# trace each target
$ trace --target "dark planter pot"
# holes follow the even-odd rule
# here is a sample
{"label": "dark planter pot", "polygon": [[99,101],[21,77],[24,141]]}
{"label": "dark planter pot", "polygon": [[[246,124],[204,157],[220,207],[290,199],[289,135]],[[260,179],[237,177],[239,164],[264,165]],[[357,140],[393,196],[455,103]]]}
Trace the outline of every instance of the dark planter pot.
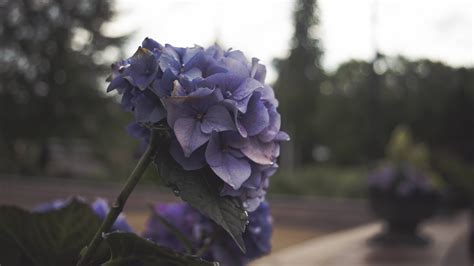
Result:
{"label": "dark planter pot", "polygon": [[421,235],[418,231],[418,227],[421,222],[431,217],[435,213],[438,206],[440,197],[438,193],[430,191],[415,191],[407,195],[402,196],[392,191],[384,191],[374,188],[370,188],[369,193],[370,205],[375,214],[385,222],[385,226],[384,231],[374,237],[371,241],[378,244],[406,244],[425,245],[429,243],[429,239]]}

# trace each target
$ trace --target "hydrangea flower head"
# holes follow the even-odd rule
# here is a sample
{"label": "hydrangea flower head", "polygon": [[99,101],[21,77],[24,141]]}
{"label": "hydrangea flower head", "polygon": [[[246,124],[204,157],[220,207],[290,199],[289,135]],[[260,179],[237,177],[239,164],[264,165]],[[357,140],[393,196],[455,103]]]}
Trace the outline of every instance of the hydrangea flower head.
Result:
{"label": "hydrangea flower head", "polygon": [[269,177],[277,167],[276,161],[279,154],[280,142],[289,140],[289,136],[280,130],[281,119],[277,109],[278,103],[272,88],[265,84],[266,68],[255,58],[249,61],[242,52],[237,50],[224,50],[217,45],[206,48],[197,46],[186,48],[176,47],[168,44],[162,45],[147,37],[133,56],[113,65],[108,91],[116,90],[120,95],[123,108],[134,113],[136,119],[129,127],[133,136],[146,143],[149,135],[147,125],[159,123],[168,127],[171,136],[169,153],[184,170],[191,171],[207,167],[211,169],[222,184],[221,195],[232,195],[241,199],[244,207],[249,211],[255,210],[263,200],[268,186]]}
{"label": "hydrangea flower head", "polygon": [[185,251],[185,247],[182,242],[161,223],[155,214],[158,214],[188,237],[191,242],[195,250],[199,250],[202,246],[210,243],[209,248],[203,257],[211,261],[218,261],[222,266],[231,265],[245,265],[252,260],[267,254],[271,252],[272,219],[270,215],[268,204],[264,202],[253,212],[249,213],[249,223],[243,235],[244,241],[248,251],[244,255],[229,235],[213,222],[185,203],[157,204],[154,206],[153,213],[147,222],[147,226],[143,236],[154,241],[159,244],[172,248],[179,251]]}

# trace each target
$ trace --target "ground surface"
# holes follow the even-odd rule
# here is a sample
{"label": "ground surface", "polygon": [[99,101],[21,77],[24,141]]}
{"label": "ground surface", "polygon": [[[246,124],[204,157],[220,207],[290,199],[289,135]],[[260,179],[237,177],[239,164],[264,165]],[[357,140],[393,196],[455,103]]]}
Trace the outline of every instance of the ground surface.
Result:
{"label": "ground surface", "polygon": [[[364,201],[358,200],[341,200],[317,198],[273,196],[269,198],[274,221],[273,250],[277,251],[301,242],[317,237],[365,223],[372,220]],[[39,203],[53,200],[59,198],[66,198],[72,195],[81,195],[91,200],[99,196],[112,201],[120,190],[122,184],[92,181],[43,178],[14,178],[0,175],[0,204],[10,204],[28,208],[33,207]],[[156,202],[172,202],[180,200],[167,190],[161,190],[157,187],[149,184],[140,184],[133,193],[126,205],[125,212],[128,221],[137,232],[141,232],[144,228],[148,213],[148,204]]]}

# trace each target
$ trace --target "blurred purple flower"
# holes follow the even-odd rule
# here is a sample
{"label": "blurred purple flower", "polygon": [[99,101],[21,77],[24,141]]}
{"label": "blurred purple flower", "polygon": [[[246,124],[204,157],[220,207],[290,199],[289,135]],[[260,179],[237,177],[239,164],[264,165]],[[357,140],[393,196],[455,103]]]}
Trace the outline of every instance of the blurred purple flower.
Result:
{"label": "blurred purple flower", "polygon": [[[70,203],[71,199],[57,199],[50,202],[42,203],[32,209],[33,212],[42,213],[47,213],[47,212],[61,209],[66,206]],[[90,205],[95,214],[102,220],[104,220],[110,210],[110,208],[106,200],[102,198],[98,198]],[[128,223],[127,223],[124,215],[121,213],[115,222],[112,227],[112,231],[134,232]],[[85,199],[79,197],[74,198],[84,203],[86,203]]]}
{"label": "blurred purple flower", "polygon": [[382,166],[381,166],[370,173],[369,172],[368,180],[369,186],[378,187],[376,188],[384,189],[388,189],[392,184],[395,180],[396,176],[396,169],[390,164],[386,164]]}
{"label": "blurred purple flower", "polygon": [[369,187],[375,188],[388,191],[388,190],[392,190],[401,195],[406,196],[417,191],[428,191],[433,189],[428,181],[428,177],[421,171],[417,169],[409,163],[405,162],[397,165],[391,163],[387,163],[374,170],[369,174],[368,179]]}
{"label": "blurred purple flower", "polygon": [[153,206],[153,211],[146,223],[146,228],[142,235],[142,236],[155,242],[181,252],[185,252],[186,248],[179,238],[178,238],[162,223],[157,215],[159,215],[175,227],[179,229],[184,236],[188,237],[194,249],[197,249],[201,243],[202,226],[207,226],[211,224],[210,220],[209,220],[187,204],[183,203],[172,203],[164,204],[158,203]]}
{"label": "blurred purple flower", "polygon": [[203,257],[211,261],[218,261],[222,266],[231,265],[244,265],[257,258],[267,254],[271,252],[272,219],[270,215],[268,204],[264,201],[256,211],[249,213],[249,223],[243,235],[244,242],[247,248],[247,253],[243,254],[235,243],[225,231],[213,222],[185,203],[157,204],[153,207],[153,212],[148,221],[143,236],[157,243],[174,249],[178,251],[185,251],[186,247],[177,237],[164,226],[156,214],[158,214],[175,227],[180,230],[183,235],[187,237],[195,251],[201,248],[206,243],[210,243],[209,248]]}
{"label": "blurred purple flower", "polygon": [[267,202],[263,202],[254,212],[249,213],[249,223],[243,235],[244,242],[248,252],[244,255],[232,240],[229,235],[226,234],[219,238],[211,248],[209,258],[217,261],[222,265],[246,265],[253,260],[268,254],[271,252],[271,239],[273,228],[272,227],[273,222]]}

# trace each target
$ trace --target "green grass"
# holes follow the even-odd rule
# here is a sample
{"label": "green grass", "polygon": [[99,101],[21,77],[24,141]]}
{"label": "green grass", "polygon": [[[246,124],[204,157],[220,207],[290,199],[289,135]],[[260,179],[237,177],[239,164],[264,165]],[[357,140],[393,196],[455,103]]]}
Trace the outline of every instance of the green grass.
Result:
{"label": "green grass", "polygon": [[282,169],[270,178],[271,182],[269,193],[274,194],[284,194],[307,195],[329,197],[366,197],[366,179],[368,171],[367,167],[355,166],[349,166],[325,165],[323,166],[314,166],[306,167],[290,172]]}

